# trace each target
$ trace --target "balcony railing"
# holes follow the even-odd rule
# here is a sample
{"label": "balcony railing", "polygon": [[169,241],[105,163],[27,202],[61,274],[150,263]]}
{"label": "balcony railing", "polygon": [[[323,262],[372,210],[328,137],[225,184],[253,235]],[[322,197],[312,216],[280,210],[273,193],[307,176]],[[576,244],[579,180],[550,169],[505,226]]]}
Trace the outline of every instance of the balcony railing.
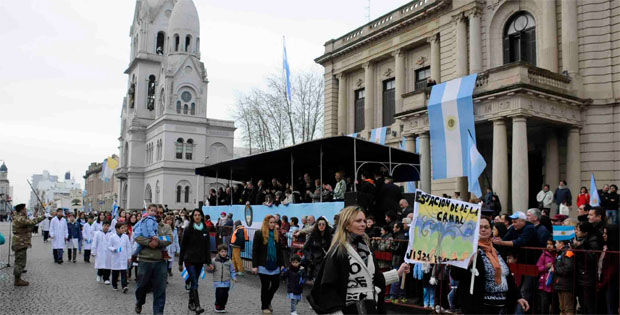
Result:
{"label": "balcony railing", "polygon": [[522,62],[515,62],[487,70],[478,74],[474,95],[490,93],[511,87],[526,86],[526,85],[533,86],[537,88],[571,96],[575,96],[571,89],[571,79],[567,76],[553,72]]}

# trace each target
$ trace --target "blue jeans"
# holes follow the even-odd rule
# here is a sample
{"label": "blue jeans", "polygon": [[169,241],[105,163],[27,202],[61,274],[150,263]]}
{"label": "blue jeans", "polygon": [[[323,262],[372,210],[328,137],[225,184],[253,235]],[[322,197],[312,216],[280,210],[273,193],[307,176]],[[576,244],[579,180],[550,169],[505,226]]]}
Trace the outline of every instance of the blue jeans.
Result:
{"label": "blue jeans", "polygon": [[617,217],[618,210],[606,210],[606,216],[610,221],[611,224],[618,224],[618,215]]}
{"label": "blue jeans", "polygon": [[166,297],[166,281],[168,276],[167,273],[167,261],[147,262],[139,261],[138,271],[139,281],[138,281],[135,293],[137,306],[145,304],[145,300],[148,289],[152,286],[153,296],[153,314],[163,314]]}
{"label": "blue jeans", "polygon": [[450,280],[450,285],[451,289],[449,293],[448,294],[448,300],[450,307],[451,310],[454,310],[456,308],[454,303],[455,301],[456,296],[456,291],[458,287],[459,283],[459,281],[453,280],[451,277]]}
{"label": "blue jeans", "polygon": [[296,308],[298,303],[299,303],[300,300],[295,299],[291,299],[291,313],[296,312]]}
{"label": "blue jeans", "polygon": [[423,291],[424,301],[424,306],[433,307],[434,307],[435,303],[435,298],[434,300],[435,294],[435,285],[425,284],[424,287]]}
{"label": "blue jeans", "polygon": [[198,289],[198,282],[201,269],[202,265],[188,264],[186,264],[185,267],[188,272],[189,278],[191,285],[191,289]]}

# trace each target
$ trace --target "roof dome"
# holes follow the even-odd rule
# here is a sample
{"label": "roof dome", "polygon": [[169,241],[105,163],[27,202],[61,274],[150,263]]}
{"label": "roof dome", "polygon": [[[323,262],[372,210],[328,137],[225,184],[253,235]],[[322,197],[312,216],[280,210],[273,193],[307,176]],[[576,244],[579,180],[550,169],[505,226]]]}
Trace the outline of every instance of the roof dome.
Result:
{"label": "roof dome", "polygon": [[175,5],[172,11],[169,22],[168,33],[171,34],[191,34],[198,37],[200,28],[199,25],[199,19],[198,15],[197,10],[192,0],[179,0]]}
{"label": "roof dome", "polygon": [[8,169],[5,164],[4,161],[0,167],[0,172],[7,172],[8,170]]}

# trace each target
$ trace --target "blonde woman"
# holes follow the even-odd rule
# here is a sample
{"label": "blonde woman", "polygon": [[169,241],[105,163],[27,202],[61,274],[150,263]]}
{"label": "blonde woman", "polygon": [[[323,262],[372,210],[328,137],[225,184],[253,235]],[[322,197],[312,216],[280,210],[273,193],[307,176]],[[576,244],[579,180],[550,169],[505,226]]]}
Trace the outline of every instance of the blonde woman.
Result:
{"label": "blonde woman", "polygon": [[273,311],[271,304],[273,297],[279,286],[279,278],[281,270],[284,269],[284,264],[281,247],[278,244],[279,233],[276,224],[276,218],[272,215],[267,215],[264,219],[260,231],[256,231],[254,235],[252,253],[252,271],[254,274],[258,273],[261,283],[261,308],[264,314],[271,314]]}
{"label": "blonde woman", "polygon": [[404,263],[398,269],[385,272],[380,272],[375,258],[369,248],[369,240],[365,233],[366,225],[366,217],[362,209],[356,206],[352,206],[343,209],[339,215],[339,223],[322,267],[317,277],[308,299],[314,311],[320,314],[374,314],[383,312],[384,291],[386,285],[398,282],[400,277],[409,272],[409,266]]}

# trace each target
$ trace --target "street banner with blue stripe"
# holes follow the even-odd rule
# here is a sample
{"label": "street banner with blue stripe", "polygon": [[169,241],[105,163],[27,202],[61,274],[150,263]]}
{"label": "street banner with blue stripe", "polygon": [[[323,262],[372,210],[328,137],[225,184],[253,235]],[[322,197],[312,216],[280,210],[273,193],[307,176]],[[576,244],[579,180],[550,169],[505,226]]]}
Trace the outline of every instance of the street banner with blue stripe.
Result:
{"label": "street banner with blue stripe", "polygon": [[572,226],[561,226],[553,225],[553,240],[570,240],[574,238],[575,236],[575,228]]}
{"label": "street banner with blue stripe", "polygon": [[[406,192],[409,193],[415,193],[416,189],[416,183],[414,182],[406,182]],[[403,136],[400,145],[400,149],[404,151],[407,151],[406,146],[407,146],[407,142],[406,137]],[[417,146],[417,141],[415,141],[415,142]],[[418,152],[417,149],[416,147],[416,152]]]}
{"label": "street banner with blue stripe", "polygon": [[429,101],[428,110],[430,129],[432,165],[433,180],[463,176],[467,176],[467,162],[469,158],[468,139],[470,133],[474,140],[476,136],[475,131],[474,117],[472,96],[475,85],[477,74],[473,74],[436,85],[432,87],[431,96]]}
{"label": "street banner with blue stripe", "polygon": [[476,195],[476,197],[481,198],[482,194],[481,188],[479,182],[479,177],[482,173],[487,165],[483,157],[478,151],[476,147],[475,141],[469,133],[468,135],[468,142],[469,154],[467,174],[468,180],[468,191]]}
{"label": "street banner with blue stripe", "polygon": [[387,127],[379,127],[381,128],[376,128],[371,130],[371,133],[369,141],[372,142],[380,144],[385,145],[386,138],[387,132]]}
{"label": "street banner with blue stripe", "polygon": [[283,37],[283,68],[285,76],[286,89],[287,93],[287,99],[290,105],[292,102],[291,92],[290,75],[290,70],[287,55],[286,47],[285,42]]}
{"label": "street banner with blue stripe", "polygon": [[590,200],[589,205],[593,207],[597,207],[600,206],[600,196],[599,196],[595,180],[594,174],[592,173],[591,172],[591,177],[590,196]]}

